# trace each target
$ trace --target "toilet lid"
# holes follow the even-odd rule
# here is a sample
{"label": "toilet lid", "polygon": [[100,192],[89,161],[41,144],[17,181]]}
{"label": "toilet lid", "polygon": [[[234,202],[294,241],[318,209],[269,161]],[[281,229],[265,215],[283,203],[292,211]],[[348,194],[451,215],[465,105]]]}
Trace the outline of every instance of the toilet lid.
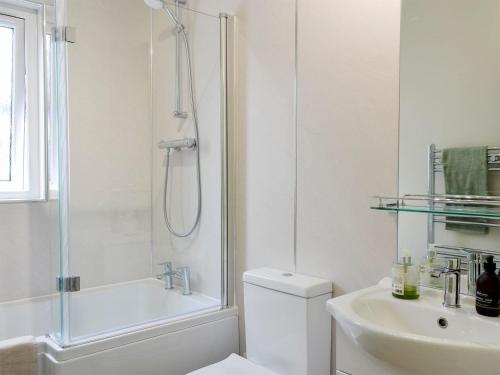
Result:
{"label": "toilet lid", "polygon": [[235,354],[231,354],[229,357],[222,361],[206,367],[200,369],[190,373],[187,375],[276,375],[276,374],[264,368],[254,364],[247,360]]}

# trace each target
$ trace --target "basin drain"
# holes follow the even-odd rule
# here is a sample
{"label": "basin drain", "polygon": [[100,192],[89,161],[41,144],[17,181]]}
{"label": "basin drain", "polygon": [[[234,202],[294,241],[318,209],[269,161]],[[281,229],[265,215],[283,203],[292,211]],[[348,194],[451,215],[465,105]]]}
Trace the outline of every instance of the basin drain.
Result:
{"label": "basin drain", "polygon": [[438,322],[439,327],[445,329],[448,327],[448,320],[446,318],[442,317],[440,317],[437,322]]}

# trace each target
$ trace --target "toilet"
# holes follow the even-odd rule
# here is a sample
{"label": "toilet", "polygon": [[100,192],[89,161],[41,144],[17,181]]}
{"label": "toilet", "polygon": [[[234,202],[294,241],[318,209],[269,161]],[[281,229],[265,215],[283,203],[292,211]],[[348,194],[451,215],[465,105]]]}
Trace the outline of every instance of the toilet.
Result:
{"label": "toilet", "polygon": [[326,301],[332,297],[332,283],[327,280],[269,268],[261,268],[245,272],[243,276],[245,304],[246,352],[246,359],[234,354],[222,361],[190,373],[192,375],[330,375],[331,335],[331,317],[326,310]]}

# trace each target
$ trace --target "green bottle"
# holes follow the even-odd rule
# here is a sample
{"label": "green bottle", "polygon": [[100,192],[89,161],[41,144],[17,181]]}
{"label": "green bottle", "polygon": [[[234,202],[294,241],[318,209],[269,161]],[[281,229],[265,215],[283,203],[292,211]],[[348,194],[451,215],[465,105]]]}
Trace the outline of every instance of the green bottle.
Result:
{"label": "green bottle", "polygon": [[419,282],[420,268],[411,262],[411,256],[406,252],[402,259],[402,262],[395,264],[392,269],[392,295],[396,298],[410,300],[418,299],[420,295],[420,284]]}

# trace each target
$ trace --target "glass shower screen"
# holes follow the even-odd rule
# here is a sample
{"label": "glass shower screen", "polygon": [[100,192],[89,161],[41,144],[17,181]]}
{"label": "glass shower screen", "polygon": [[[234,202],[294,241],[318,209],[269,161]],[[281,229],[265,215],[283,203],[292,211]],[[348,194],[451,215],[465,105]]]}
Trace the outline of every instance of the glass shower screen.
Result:
{"label": "glass shower screen", "polygon": [[227,192],[225,68],[225,17],[202,14],[167,2],[163,10],[152,9],[139,0],[58,0],[57,50],[59,151],[60,166],[61,278],[80,277],[80,291],[61,290],[61,345],[68,345],[133,329],[142,324],[175,319],[179,317],[220,308],[227,303],[227,233],[225,221],[227,209]]}

